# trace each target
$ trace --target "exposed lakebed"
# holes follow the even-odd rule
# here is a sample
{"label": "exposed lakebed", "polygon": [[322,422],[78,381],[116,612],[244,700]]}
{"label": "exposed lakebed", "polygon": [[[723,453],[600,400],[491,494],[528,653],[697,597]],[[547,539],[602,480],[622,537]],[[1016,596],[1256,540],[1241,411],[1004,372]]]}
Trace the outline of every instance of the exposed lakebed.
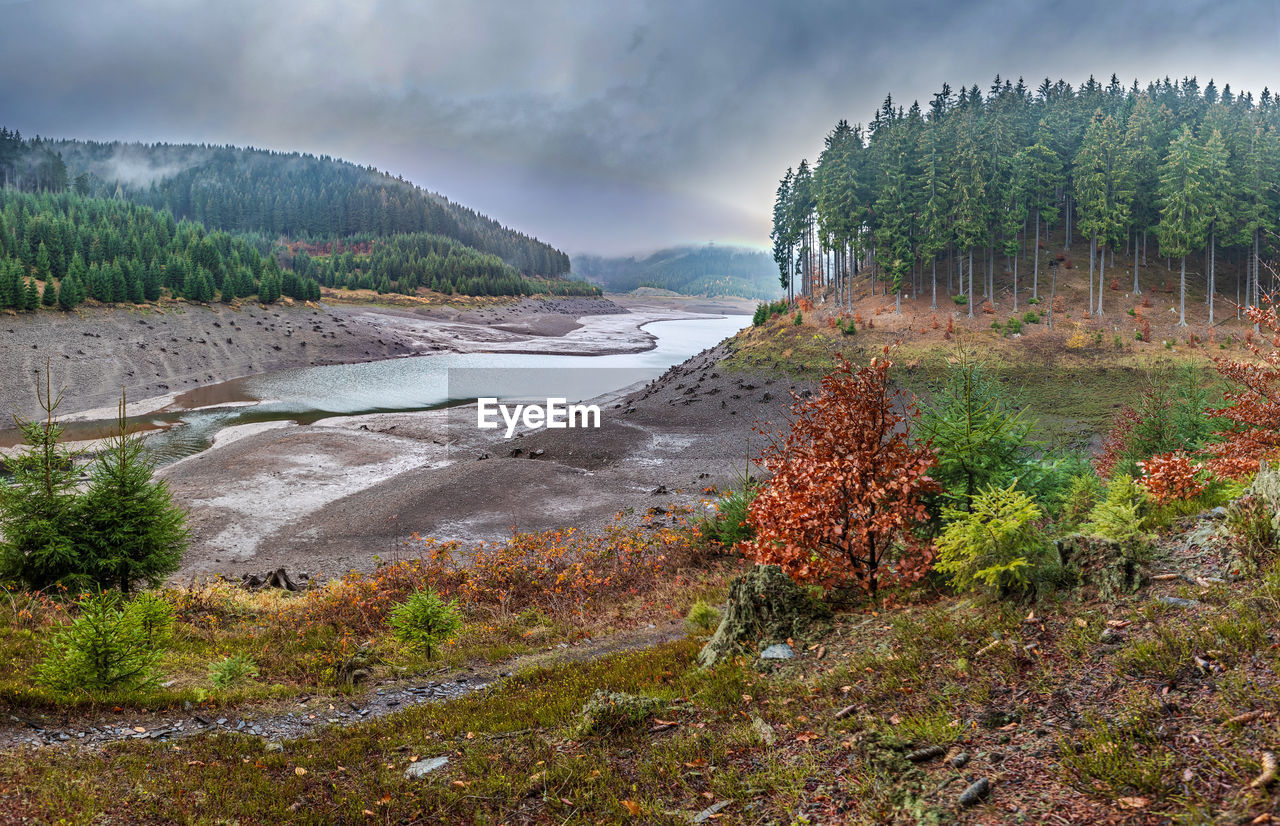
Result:
{"label": "exposed lakebed", "polygon": [[[274,422],[309,424],[331,417],[430,410],[470,401],[481,395],[522,400],[557,396],[580,402],[659,376],[666,369],[736,333],[750,322],[748,316],[732,316],[654,321],[643,327],[654,339],[654,348],[642,352],[605,355],[561,355],[503,352],[450,353],[284,370],[198,387],[179,395],[169,409],[132,418],[131,424],[153,431],[145,438],[159,464],[167,464],[209,448],[218,433],[233,427]],[[107,434],[110,424],[103,421],[69,422],[68,439],[92,439]]]}

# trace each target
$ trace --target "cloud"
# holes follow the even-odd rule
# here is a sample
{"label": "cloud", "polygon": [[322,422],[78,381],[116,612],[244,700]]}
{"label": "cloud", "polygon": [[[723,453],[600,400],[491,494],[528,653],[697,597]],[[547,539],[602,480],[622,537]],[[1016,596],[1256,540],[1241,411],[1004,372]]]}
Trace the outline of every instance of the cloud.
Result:
{"label": "cloud", "polygon": [[1265,81],[1278,43],[1276,11],[1269,2],[1079,2],[1071,4],[993,0],[869,2],[747,2],[743,0],[614,0],[602,4],[563,0],[420,2],[413,0],[223,0],[119,0],[109,3],[39,0],[7,6],[0,31],[0,72],[21,80],[0,87],[0,117],[23,132],[110,139],[225,142],[338,155],[397,173],[569,249],[635,249],[726,234],[726,240],[766,244],[769,201],[781,169],[819,151],[822,137],[839,117],[863,122],[890,91],[898,101],[925,100],[942,82],[987,85],[993,75],[1064,78],[1071,82],[1116,71],[1124,79],[1191,74],[1257,90]]}

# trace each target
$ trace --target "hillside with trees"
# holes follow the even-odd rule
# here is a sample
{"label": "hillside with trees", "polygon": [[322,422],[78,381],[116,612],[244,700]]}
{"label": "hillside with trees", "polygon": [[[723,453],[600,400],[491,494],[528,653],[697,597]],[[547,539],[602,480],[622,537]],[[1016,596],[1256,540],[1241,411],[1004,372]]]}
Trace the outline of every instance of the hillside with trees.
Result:
{"label": "hillside with trees", "polygon": [[[773,214],[774,259],[788,293],[813,296],[829,292],[852,306],[854,281],[863,275],[887,294],[929,297],[936,310],[939,292],[953,297],[973,318],[974,308],[1001,295],[1034,303],[1045,299],[1046,275],[1061,262],[1070,269],[1071,256],[1049,254],[1050,234],[1066,253],[1079,249],[1088,259],[1088,305],[1073,309],[1094,315],[1106,313],[1105,288],[1143,293],[1138,270],[1150,256],[1177,273],[1179,326],[1187,323],[1187,293],[1204,298],[1210,326],[1223,316],[1217,305],[1227,295],[1247,309],[1273,284],[1261,262],[1275,251],[1273,236],[1280,214],[1280,101],[1265,88],[1259,97],[1189,78],[1124,87],[1114,75],[1106,86],[1092,78],[1078,88],[1047,79],[1035,89],[997,77],[985,93],[976,85],[956,91],[945,82],[925,108],[917,102],[905,108],[888,96],[866,128],[841,120],[829,134],[815,164],[805,160],[787,170],[778,187]],[[1117,253],[1129,256],[1132,274],[1115,267]]]}
{"label": "hillside with trees", "polygon": [[165,293],[198,302],[231,301],[252,296],[267,304],[283,296],[304,300],[320,298],[320,287],[312,277],[281,268],[267,245],[221,231],[210,232],[197,222],[174,220],[172,214],[125,202],[63,193],[30,194],[0,188],[0,308],[31,312],[42,306],[70,310],[89,298],[105,304],[155,302]]}
{"label": "hillside with trees", "polygon": [[[469,295],[597,295],[596,287],[564,278],[570,267],[569,257],[538,240],[505,227],[476,212],[380,171],[323,156],[202,145],[128,144],[23,138],[18,132],[0,128],[0,180],[7,191],[32,194],[72,192],[86,201],[129,202],[172,217],[167,220],[213,231],[219,239],[234,238],[285,268],[278,280],[314,281],[327,287],[413,294],[420,288]],[[43,271],[37,272],[34,245],[30,256],[19,256],[27,276],[43,281]],[[232,284],[231,298],[246,295],[247,282]],[[72,261],[61,262],[53,249],[56,279]],[[222,291],[222,278],[210,268],[214,291]],[[299,286],[294,297],[320,297]],[[31,202],[24,209],[44,209],[50,202]],[[184,295],[180,282],[173,292]],[[24,239],[14,238],[16,251]]]}
{"label": "hillside with trees", "polygon": [[626,292],[643,287],[665,289],[687,295],[713,296],[736,296],[769,300],[780,295],[775,268],[767,254],[743,248],[708,245],[701,247],[680,247],[661,250],[644,257],[609,257],[581,255],[573,257],[573,270],[575,274],[602,285],[609,292]]}

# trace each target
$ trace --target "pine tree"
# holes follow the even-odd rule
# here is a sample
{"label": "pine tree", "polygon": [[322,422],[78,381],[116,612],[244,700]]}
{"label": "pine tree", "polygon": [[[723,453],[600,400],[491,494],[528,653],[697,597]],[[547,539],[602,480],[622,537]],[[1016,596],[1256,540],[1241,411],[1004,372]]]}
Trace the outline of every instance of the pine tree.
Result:
{"label": "pine tree", "polygon": [[23,309],[26,311],[34,311],[40,306],[40,298],[34,279],[27,279],[25,287],[24,294]]}
{"label": "pine tree", "polygon": [[45,417],[40,421],[28,421],[15,416],[15,422],[23,434],[26,448],[6,461],[12,476],[10,484],[0,485],[0,525],[3,529],[0,545],[0,580],[13,580],[32,590],[42,590],[57,585],[75,587],[85,584],[80,547],[76,535],[75,492],[77,481],[73,455],[59,444],[64,427],[54,417],[63,395],[51,393],[51,367],[46,359],[44,382],[37,381],[37,396]]}
{"label": "pine tree", "polygon": [[[1082,232],[1090,237],[1101,258],[1097,286],[1097,305],[1090,310],[1102,315],[1105,274],[1105,252],[1109,245],[1118,242],[1129,225],[1129,206],[1133,190],[1123,159],[1123,145],[1119,126],[1115,119],[1098,110],[1085,132],[1081,148],[1076,157],[1074,177],[1077,206],[1080,216],[1079,226]],[[1090,276],[1092,286],[1093,264],[1091,259]]]}
{"label": "pine tree", "polygon": [[1178,136],[1171,144],[1160,170],[1161,219],[1156,229],[1164,255],[1181,258],[1179,326],[1185,326],[1186,256],[1203,245],[1208,222],[1208,191],[1200,149],[1189,126],[1183,126]]}
{"label": "pine tree", "polygon": [[89,576],[99,587],[115,587],[128,594],[138,582],[155,587],[179,567],[188,539],[184,512],[173,503],[166,481],[154,479],[154,466],[140,437],[130,432],[126,416],[126,399],[122,396],[119,407],[117,428],[92,468],[89,486],[80,498],[76,508],[81,526],[79,544]]}

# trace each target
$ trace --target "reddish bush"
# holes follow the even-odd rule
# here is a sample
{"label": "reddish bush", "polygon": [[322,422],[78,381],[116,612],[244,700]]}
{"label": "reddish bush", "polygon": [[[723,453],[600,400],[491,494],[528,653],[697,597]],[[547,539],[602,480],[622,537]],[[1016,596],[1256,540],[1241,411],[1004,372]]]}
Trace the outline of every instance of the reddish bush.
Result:
{"label": "reddish bush", "polygon": [[[747,520],[756,537],[741,548],[755,562],[781,565],[794,579],[827,585],[856,584],[874,596],[888,575],[886,562],[912,525],[928,518],[923,496],[937,487],[927,474],[935,459],[929,448],[912,442],[908,428],[919,414],[889,382],[889,361],[873,359],[868,366],[855,370],[841,355],[839,370],[823,379],[818,395],[806,401],[797,397],[792,409],[794,420],[788,433],[769,434],[773,439],[758,461],[773,474],[754,500]],[[912,569],[913,543],[907,542],[903,568]]]}
{"label": "reddish bush", "polygon": [[991,301],[984,301],[981,309],[984,314],[990,314],[994,315],[995,309]]}
{"label": "reddish bush", "polygon": [[1141,306],[1145,308],[1151,308],[1152,304],[1149,294],[1144,294]]}
{"label": "reddish bush", "polygon": [[1220,441],[1208,447],[1213,457],[1209,466],[1217,476],[1236,478],[1256,471],[1261,461],[1280,457],[1280,342],[1280,318],[1273,296],[1264,299],[1264,305],[1246,309],[1247,318],[1267,333],[1261,338],[1264,346],[1271,337],[1271,349],[1264,352],[1250,329],[1245,336],[1246,349],[1254,356],[1253,362],[1223,358],[1215,359],[1217,371],[1239,390],[1226,394],[1227,407],[1207,411],[1210,415],[1224,418],[1230,426],[1219,433]]}
{"label": "reddish bush", "polygon": [[1139,480],[1156,503],[1161,505],[1176,501],[1183,501],[1194,498],[1204,491],[1205,485],[1203,480],[1204,466],[1194,462],[1184,451],[1176,451],[1153,457],[1149,460],[1137,463],[1142,475]]}
{"label": "reddish bush", "polygon": [[1068,258],[1063,261],[1063,269],[1073,269],[1074,265],[1073,260]]}
{"label": "reddish bush", "polygon": [[1110,290],[1115,291],[1119,291],[1119,283],[1118,279],[1113,278],[1109,283]]}
{"label": "reddish bush", "polygon": [[940,326],[936,315],[931,317],[931,328],[935,330],[939,329]]}

